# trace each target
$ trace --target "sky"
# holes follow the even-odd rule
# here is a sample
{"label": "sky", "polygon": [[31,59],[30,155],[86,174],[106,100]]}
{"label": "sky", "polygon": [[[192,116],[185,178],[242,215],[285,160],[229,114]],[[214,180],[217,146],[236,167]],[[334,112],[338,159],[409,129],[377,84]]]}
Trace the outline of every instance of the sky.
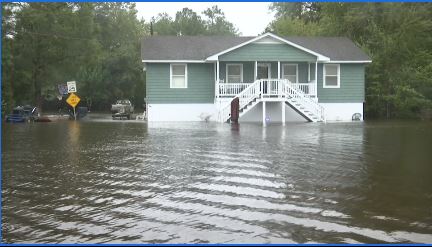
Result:
{"label": "sky", "polygon": [[201,12],[210,7],[216,4],[225,14],[227,20],[233,23],[239,30],[242,36],[255,36],[263,32],[266,27],[274,19],[274,13],[272,13],[268,10],[269,2],[249,2],[245,3],[233,2],[138,2],[136,5],[138,12],[138,16],[139,18],[143,17],[147,22],[154,16],[156,17],[158,13],[167,12],[174,20],[175,16],[175,13],[185,7],[189,8],[201,15]]}

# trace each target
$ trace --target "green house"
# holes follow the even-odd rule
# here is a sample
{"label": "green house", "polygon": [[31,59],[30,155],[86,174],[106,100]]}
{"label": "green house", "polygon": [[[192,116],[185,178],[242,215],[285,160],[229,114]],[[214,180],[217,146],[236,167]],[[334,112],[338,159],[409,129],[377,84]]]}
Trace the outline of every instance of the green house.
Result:
{"label": "green house", "polygon": [[372,60],[349,39],[342,37],[280,37],[271,33],[267,33],[257,37],[205,36],[154,36],[143,38],[141,56],[146,72],[147,112],[149,121],[219,121],[262,122],[264,125],[269,122],[308,121],[314,122],[325,121],[348,121],[363,119],[363,107],[365,87],[365,65]]}

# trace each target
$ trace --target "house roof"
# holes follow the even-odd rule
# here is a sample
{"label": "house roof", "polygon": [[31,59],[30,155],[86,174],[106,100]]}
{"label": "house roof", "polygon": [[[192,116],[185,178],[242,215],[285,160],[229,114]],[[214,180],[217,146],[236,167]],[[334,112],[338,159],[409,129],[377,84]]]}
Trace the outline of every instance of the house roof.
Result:
{"label": "house roof", "polygon": [[[141,56],[142,60],[194,60],[205,60],[209,57],[256,38],[257,37],[211,36],[152,36],[142,39]],[[327,57],[332,61],[369,61],[370,57],[366,54],[350,40],[344,37],[280,37],[283,39],[296,44],[307,49]]]}

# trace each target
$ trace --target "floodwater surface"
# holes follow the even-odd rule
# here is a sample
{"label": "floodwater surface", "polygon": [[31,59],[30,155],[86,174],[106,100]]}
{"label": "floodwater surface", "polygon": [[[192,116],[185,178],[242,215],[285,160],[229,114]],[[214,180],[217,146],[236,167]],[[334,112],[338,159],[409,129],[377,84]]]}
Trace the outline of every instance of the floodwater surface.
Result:
{"label": "floodwater surface", "polygon": [[311,123],[288,124],[284,127],[275,124],[264,128],[257,124],[242,124],[238,127],[216,123],[146,123],[134,121],[91,120],[79,122],[68,121],[47,123],[3,124],[2,137],[2,241],[9,243],[432,243],[432,124],[424,122],[378,122],[317,124]]}

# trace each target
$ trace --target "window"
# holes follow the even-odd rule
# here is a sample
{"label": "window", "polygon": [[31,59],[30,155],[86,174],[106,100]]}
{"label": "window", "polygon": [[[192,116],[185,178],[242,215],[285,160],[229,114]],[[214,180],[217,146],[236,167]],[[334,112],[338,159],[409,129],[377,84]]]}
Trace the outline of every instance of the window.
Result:
{"label": "window", "polygon": [[287,79],[291,82],[294,83],[298,83],[298,65],[296,64],[283,64],[282,69],[282,77],[283,79]]}
{"label": "window", "polygon": [[340,65],[338,64],[324,64],[324,70],[323,68],[324,77],[323,75],[324,80],[323,85],[324,88],[340,88]]}
{"label": "window", "polygon": [[183,64],[171,64],[170,71],[170,88],[187,88],[187,65]]}
{"label": "window", "polygon": [[227,64],[226,67],[226,78],[228,83],[239,83],[243,82],[243,65],[241,64]]}

